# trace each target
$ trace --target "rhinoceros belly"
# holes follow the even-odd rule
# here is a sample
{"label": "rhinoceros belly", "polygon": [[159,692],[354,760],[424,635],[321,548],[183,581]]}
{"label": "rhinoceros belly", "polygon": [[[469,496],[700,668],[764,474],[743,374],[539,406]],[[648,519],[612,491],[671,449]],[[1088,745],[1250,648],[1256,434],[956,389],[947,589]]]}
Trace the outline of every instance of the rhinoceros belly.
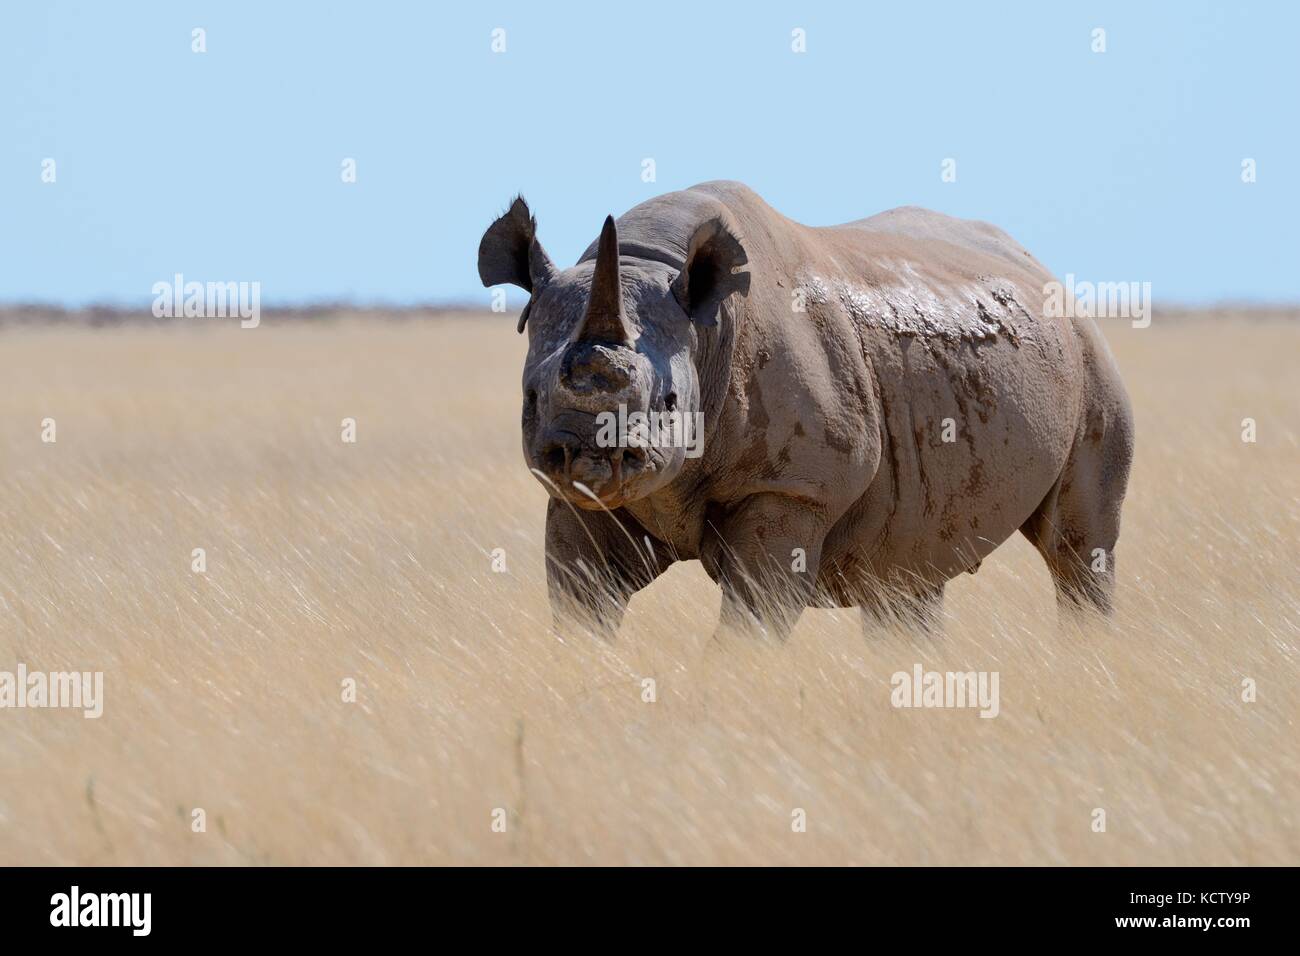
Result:
{"label": "rhinoceros belly", "polygon": [[1003,279],[951,288],[912,285],[897,291],[832,286],[827,290],[850,315],[877,384],[883,435],[880,466],[865,495],[847,512],[828,536],[823,554],[823,578],[943,581],[972,567],[1018,529],[1044,499],[1063,470],[1078,419],[1079,359],[1068,325],[1041,317],[1023,306],[1033,292]]}

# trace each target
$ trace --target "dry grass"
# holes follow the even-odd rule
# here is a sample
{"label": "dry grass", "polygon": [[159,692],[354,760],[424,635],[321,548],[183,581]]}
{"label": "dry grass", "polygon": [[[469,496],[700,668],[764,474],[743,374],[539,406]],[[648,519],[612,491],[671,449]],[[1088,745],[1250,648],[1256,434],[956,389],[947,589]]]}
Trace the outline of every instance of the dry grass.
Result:
{"label": "dry grass", "polygon": [[[1139,451],[1119,549],[1119,611],[1112,629],[1057,630],[1049,579],[1036,554],[1018,537],[949,589],[947,636],[863,635],[855,613],[809,612],[788,645],[708,641],[720,598],[697,564],[681,565],[636,600],[616,643],[549,637],[542,559],[543,491],[525,471],[518,446],[518,384],[523,345],[508,320],[463,317],[430,322],[168,329],[8,328],[0,338],[0,668],[104,670],[107,708],[98,722],[68,711],[0,710],[0,863],[534,863],[1195,864],[1300,863],[1300,767],[1296,478],[1300,323],[1218,320],[1134,329],[1106,324],[1136,404]],[[1002,715],[891,708],[889,676],[918,662],[935,670],[998,670]],[[358,419],[358,443],[340,442],[342,418]],[[39,442],[42,418],[57,419],[57,444]],[[1258,444],[1239,440],[1244,416],[1258,420]],[[190,572],[192,548],[207,549],[208,573]],[[509,573],[491,573],[489,551],[506,550]],[[190,832],[193,807],[207,811],[207,833]],[[509,810],[507,833],[490,829],[495,807]],[[1091,832],[1094,807],[1108,811],[1107,833]],[[358,681],[358,703],[341,701],[343,679]],[[793,808],[807,810],[807,833],[791,832]],[[657,703],[642,702],[642,678],[657,681]],[[1258,702],[1241,701],[1245,677],[1258,682]]]}

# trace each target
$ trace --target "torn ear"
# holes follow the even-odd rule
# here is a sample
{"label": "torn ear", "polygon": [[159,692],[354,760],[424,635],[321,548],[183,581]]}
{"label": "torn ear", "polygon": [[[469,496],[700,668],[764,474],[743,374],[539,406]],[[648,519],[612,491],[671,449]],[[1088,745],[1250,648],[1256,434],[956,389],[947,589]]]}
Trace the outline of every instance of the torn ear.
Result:
{"label": "torn ear", "polygon": [[673,283],[672,289],[674,296],[693,321],[705,326],[717,325],[717,313],[722,302],[731,294],[748,295],[750,273],[732,271],[748,263],[742,243],[723,218],[719,216],[706,221],[697,228],[690,241],[685,265]]}
{"label": "torn ear", "polygon": [[[515,285],[531,293],[536,293],[556,271],[554,265],[536,238],[536,222],[523,198],[517,197],[508,210],[488,228],[481,240],[478,253],[478,270],[483,286],[489,287],[506,283]],[[520,318],[519,331],[523,330],[528,310],[526,306]]]}

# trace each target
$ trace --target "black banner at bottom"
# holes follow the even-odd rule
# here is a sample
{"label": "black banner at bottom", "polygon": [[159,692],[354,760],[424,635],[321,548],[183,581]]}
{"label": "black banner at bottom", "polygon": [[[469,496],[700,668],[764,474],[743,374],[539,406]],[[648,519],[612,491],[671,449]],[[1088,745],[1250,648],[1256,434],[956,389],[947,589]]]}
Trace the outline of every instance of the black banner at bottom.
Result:
{"label": "black banner at bottom", "polygon": [[698,943],[715,936],[734,946],[752,938],[770,943],[773,932],[851,933],[861,941],[873,932],[912,928],[919,943],[1108,938],[1183,943],[1200,939],[1223,945],[1271,938],[1293,924],[1288,909],[1295,873],[1285,869],[1050,869],[747,870],[234,869],[26,869],[0,870],[0,909],[6,942],[93,942],[150,940],[213,943],[280,940],[331,945],[460,930],[485,943],[517,939],[532,944],[641,939]]}

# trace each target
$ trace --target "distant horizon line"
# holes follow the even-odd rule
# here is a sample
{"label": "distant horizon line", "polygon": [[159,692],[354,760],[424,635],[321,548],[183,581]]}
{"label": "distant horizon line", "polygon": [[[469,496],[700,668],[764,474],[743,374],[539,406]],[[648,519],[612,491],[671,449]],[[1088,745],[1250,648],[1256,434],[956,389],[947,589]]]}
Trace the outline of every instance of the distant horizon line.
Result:
{"label": "distant horizon line", "polygon": [[[393,312],[404,313],[427,312],[463,312],[494,313],[493,309],[484,303],[461,299],[395,300],[330,298],[279,301],[262,304],[262,312],[284,314],[356,312]],[[151,312],[152,300],[144,300],[138,303],[125,303],[119,300],[89,300],[78,304],[36,299],[0,300],[0,313],[12,314],[18,312],[71,315],[90,313],[101,315],[127,315]],[[1164,301],[1157,299],[1152,302],[1153,308],[1171,311],[1205,311],[1233,309],[1255,311],[1288,311],[1300,309],[1300,298],[1289,300],[1275,300],[1244,298],[1228,298],[1208,300],[1181,300],[1172,298]],[[523,306],[510,308],[496,314],[517,316]]]}

